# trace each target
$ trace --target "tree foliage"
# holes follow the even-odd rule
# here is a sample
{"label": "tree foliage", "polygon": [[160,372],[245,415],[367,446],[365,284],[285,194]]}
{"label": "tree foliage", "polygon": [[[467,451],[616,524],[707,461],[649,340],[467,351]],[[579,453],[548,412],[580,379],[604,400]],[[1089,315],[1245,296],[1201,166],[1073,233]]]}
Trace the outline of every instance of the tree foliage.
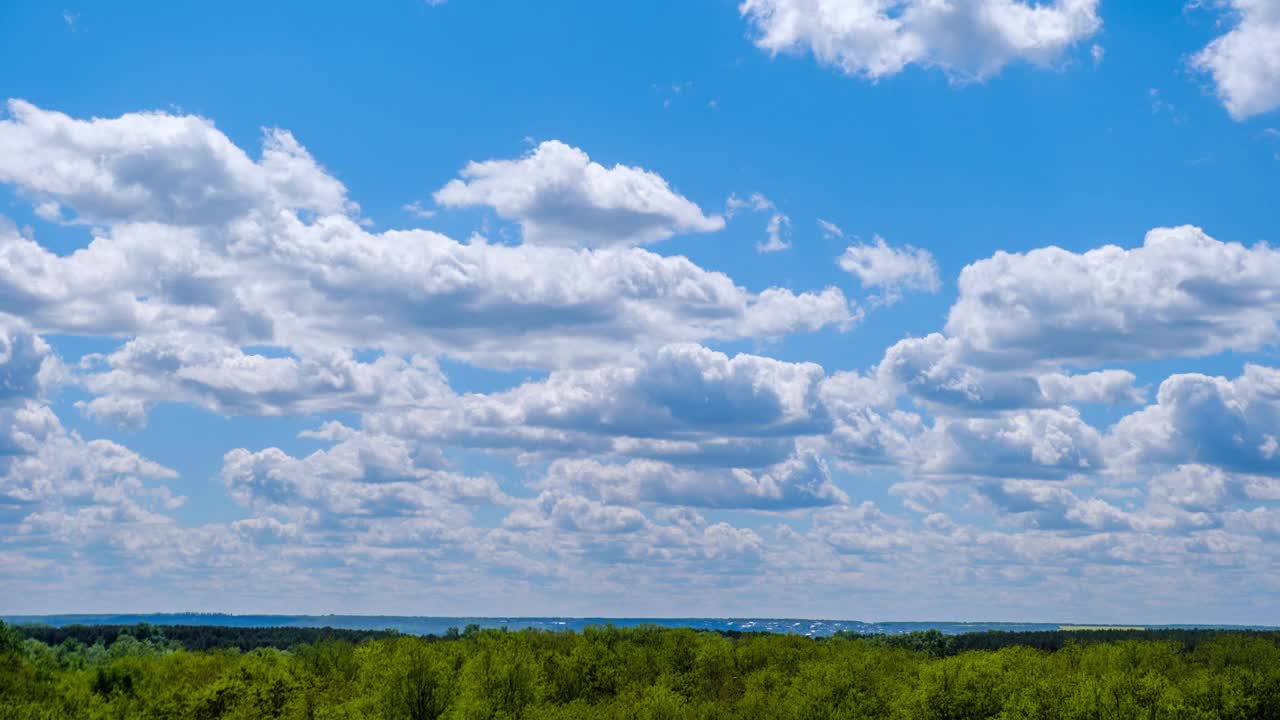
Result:
{"label": "tree foliage", "polygon": [[819,639],[782,635],[697,632],[685,629],[592,627],[581,633],[468,629],[434,639],[385,633],[351,639],[339,633],[317,634],[312,642],[261,644],[263,636],[149,626],[102,631],[13,628],[0,624],[0,719],[263,718],[299,719],[384,718],[391,720],[676,720],[825,720],[868,718],[960,720],[968,718],[1102,720],[1201,719],[1280,720],[1280,634],[1174,630],[1151,638],[1088,632],[943,635],[936,633]]}

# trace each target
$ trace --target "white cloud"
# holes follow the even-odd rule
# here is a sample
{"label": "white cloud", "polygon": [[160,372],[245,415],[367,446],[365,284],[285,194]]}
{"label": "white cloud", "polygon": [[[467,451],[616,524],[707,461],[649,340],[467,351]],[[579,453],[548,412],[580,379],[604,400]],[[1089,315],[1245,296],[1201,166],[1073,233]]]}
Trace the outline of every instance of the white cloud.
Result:
{"label": "white cloud", "polygon": [[622,464],[606,464],[592,459],[561,459],[553,462],[540,486],[600,499],[609,503],[629,505],[647,503],[706,508],[746,508],[764,510],[784,510],[843,503],[848,501],[847,495],[834,484],[823,461],[814,455],[792,457],[774,466],[754,471],[747,469],[687,469],[656,461],[635,460]]}
{"label": "white cloud", "polygon": [[1148,498],[1153,501],[1167,504],[1191,511],[1210,512],[1222,510],[1232,504],[1233,495],[1244,496],[1243,487],[1237,488],[1237,480],[1219,469],[1201,465],[1181,465],[1155,476],[1149,481]]}
{"label": "white cloud", "polygon": [[[665,257],[635,248],[584,250],[533,245],[492,245],[476,238],[465,244],[425,230],[370,232],[344,213],[352,208],[342,185],[323,171],[287,132],[271,131],[261,161],[253,162],[204,119],[152,113],[81,121],[14,101],[12,119],[0,123],[0,178],[37,195],[36,202],[58,201],[80,216],[107,224],[87,247],[60,257],[0,222],[0,309],[25,317],[38,331],[118,337],[186,332],[196,329],[234,346],[270,344],[307,358],[336,349],[372,348],[392,354],[448,355],[488,367],[583,365],[669,342],[780,336],[796,330],[849,325],[857,318],[838,289],[798,294],[776,287],[754,294],[682,257]],[[605,169],[589,165],[576,176],[594,183],[587,197],[636,209],[645,203],[695,224],[696,208],[668,191],[659,177],[631,168]]]}
{"label": "white cloud", "polygon": [[1122,404],[1137,404],[1146,401],[1147,389],[1135,386],[1136,376],[1127,370],[1103,370],[1083,374],[1069,375],[1061,373],[1052,373],[1040,376],[1037,381],[1047,403],[1058,404],[1096,403],[1113,405]]}
{"label": "white cloud", "polygon": [[726,201],[726,215],[731,218],[744,209],[760,212],[773,210],[777,208],[772,201],[766,196],[758,192],[753,192],[745,200],[733,193]]}
{"label": "white cloud", "polygon": [[813,533],[823,543],[839,553],[877,558],[904,552],[917,541],[899,518],[890,517],[868,500],[858,505],[825,510],[815,515]]}
{"label": "white cloud", "polygon": [[156,113],[132,113],[113,119],[78,120],[57,112],[42,110],[22,100],[8,101],[9,118],[0,122],[0,182],[8,182],[46,201],[54,200],[74,210],[82,220],[94,223],[133,221],[198,225],[225,222],[251,211],[270,213],[283,209],[341,213],[354,209],[342,184],[325,172],[286,130],[265,130],[261,158],[256,163],[204,118]]}
{"label": "white cloud", "polygon": [[1083,420],[1073,407],[1021,411],[988,418],[939,418],[927,436],[922,438],[920,471],[929,475],[949,475],[1039,478],[1063,477],[1076,473],[1094,473],[1104,465],[1104,458],[1101,435]]}
{"label": "white cloud", "polygon": [[606,504],[579,496],[543,491],[532,504],[531,510],[516,510],[503,522],[507,527],[529,529],[549,526],[562,531],[609,534],[632,533],[645,529],[649,523],[643,514],[632,508]]}
{"label": "white cloud", "polygon": [[879,379],[850,372],[840,372],[826,378],[820,389],[820,396],[834,426],[824,440],[828,450],[843,462],[861,467],[908,466],[917,451],[916,444],[927,428],[922,416],[895,408],[896,395],[888,385]]}
{"label": "white cloud", "polygon": [[1227,515],[1227,526],[1236,531],[1249,535],[1259,536],[1267,540],[1273,541],[1280,540],[1280,509],[1259,507],[1248,511],[1238,510]]}
{"label": "white cloud", "polygon": [[891,305],[901,299],[903,293],[910,291],[936,293],[941,288],[937,264],[929,251],[908,245],[897,248],[888,246],[882,237],[876,236],[873,244],[850,245],[838,261],[839,267],[858,278],[864,287],[878,291],[877,302]]}
{"label": "white cloud", "polygon": [[446,380],[434,362],[421,356],[407,360],[385,355],[371,362],[357,362],[349,352],[334,351],[310,358],[274,357],[247,353],[216,338],[191,332],[180,332],[163,335],[139,336],[108,355],[91,355],[81,360],[82,383],[94,397],[81,406],[91,416],[134,427],[144,423],[147,410],[161,402],[194,404],[224,415],[310,415],[323,412],[357,411],[371,407],[386,409],[429,406],[453,399]]}
{"label": "white cloud", "polygon": [[1146,358],[1210,355],[1229,350],[1251,352],[1280,339],[1280,252],[1262,243],[1251,247],[1215,240],[1196,227],[1152,229],[1141,246],[1130,250],[1110,245],[1079,254],[1051,246],[1016,255],[1004,252],[965,267],[959,278],[959,296],[948,317],[947,333],[963,342],[971,352],[994,364],[1025,365],[1042,361],[1093,364]]}
{"label": "white cloud", "polygon": [[797,294],[785,288],[768,288],[752,298],[744,314],[741,327],[735,331],[739,337],[777,338],[795,332],[814,331],[830,326],[845,331],[863,318],[863,311],[846,298],[838,289],[829,287],[819,292],[805,292]]}
{"label": "white cloud", "polygon": [[935,411],[954,409],[966,413],[1083,403],[1134,404],[1145,402],[1145,392],[1135,386],[1135,376],[1126,370],[1107,370],[1074,375],[1053,371],[1003,370],[993,371],[974,364],[966,356],[966,348],[959,340],[934,333],[922,338],[907,338],[888,348],[875,373],[882,381],[932,405]]}
{"label": "white cloud", "polygon": [[810,51],[821,63],[833,66],[847,74],[874,79],[896,74],[910,64],[941,68],[954,78],[980,80],[998,73],[1004,66],[1018,59],[1045,66],[1058,59],[1067,48],[1095,34],[1101,26],[1096,0],[1059,0],[1037,4],[1008,0],[958,0],[951,2],[916,0],[743,0],[738,11],[754,25],[756,45],[772,53]]}
{"label": "white cloud", "polygon": [[844,296],[836,289],[797,294],[777,287],[752,295],[721,273],[708,272],[682,257],[664,257],[639,249],[586,250],[457,242],[430,231],[391,231],[373,235],[346,218],[330,216],[309,224],[291,217],[240,220],[217,232],[180,227],[126,224],[69,256],[56,256],[11,228],[0,227],[0,286],[5,290],[0,309],[21,315],[43,331],[95,335],[180,332],[196,326],[236,344],[275,345],[313,356],[318,349],[374,347],[393,353],[444,353],[484,366],[558,366],[588,363],[668,342],[777,336],[832,325],[847,327],[856,319]]}
{"label": "white cloud", "polygon": [[813,363],[788,363],[751,355],[728,356],[696,345],[671,345],[633,364],[554,372],[547,378],[501,393],[464,395],[454,405],[437,410],[423,408],[366,416],[366,427],[397,435],[483,447],[572,454],[580,452],[658,459],[684,466],[755,467],[777,463],[793,451],[795,437],[824,434],[830,426],[818,394],[824,371]]}
{"label": "white cloud", "polygon": [[465,513],[464,504],[505,502],[505,496],[492,478],[463,476],[439,469],[440,459],[418,452],[414,446],[397,438],[358,433],[328,448],[297,459],[274,447],[255,452],[240,448],[226,453],[221,474],[233,500],[258,512],[305,523],[325,525],[341,518],[427,517],[438,519]]}
{"label": "white cloud", "polygon": [[61,365],[46,343],[7,318],[0,325],[0,526],[6,527],[6,543],[12,548],[35,550],[38,556],[62,542],[81,548],[91,544],[98,548],[94,562],[104,566],[127,554],[124,538],[130,534],[145,535],[153,528],[173,526],[166,513],[184,502],[164,484],[177,477],[175,472],[108,440],[86,440],[66,429],[44,400],[47,392],[61,379]]}
{"label": "white cloud", "polygon": [[521,159],[472,162],[463,169],[461,178],[451,181],[433,195],[436,202],[444,207],[490,206],[502,217],[519,222],[525,242],[533,244],[591,247],[649,244],[677,234],[714,232],[724,228],[724,218],[704,215],[698,206],[672,190],[661,176],[645,169],[618,164],[609,169],[591,160],[585,152],[558,141],[545,141]]}
{"label": "white cloud", "polygon": [[33,334],[17,319],[0,314],[0,406],[8,403],[42,399],[65,379],[66,371],[63,365],[43,339]]}
{"label": "white cloud", "polygon": [[155,510],[171,509],[177,499],[164,487],[148,487],[144,481],[166,481],[176,478],[176,473],[108,440],[86,441],[65,429],[48,406],[28,401],[0,410],[0,441],[7,452],[0,464],[0,507],[5,515],[17,514],[19,532],[28,532],[35,525],[48,532],[82,531],[93,525],[144,520],[168,522],[168,518],[155,514]]}
{"label": "white cloud", "polygon": [[757,253],[768,253],[790,249],[791,220],[789,216],[781,212],[772,201],[761,193],[756,192],[750,195],[744,200],[735,195],[731,195],[726,202],[726,215],[731,218],[741,210],[748,209],[757,212],[768,212],[770,216],[765,228],[766,239],[756,244]]}
{"label": "white cloud", "polygon": [[437,211],[433,209],[429,209],[423,206],[419,200],[402,205],[401,209],[408,214],[419,219],[429,219],[435,217]]}
{"label": "white cloud", "polygon": [[1240,120],[1273,110],[1280,105],[1280,0],[1224,0],[1223,4],[1238,21],[1231,30],[1215,39],[1191,59],[1194,68],[1212,75],[1218,95],[1233,118]]}
{"label": "white cloud", "polygon": [[775,211],[770,217],[766,227],[767,240],[757,244],[756,248],[758,253],[769,253],[788,249],[792,246],[789,240],[791,223],[789,216]]}
{"label": "white cloud", "polygon": [[1005,512],[1041,529],[1063,529],[1086,528],[1096,530],[1130,529],[1133,519],[1131,515],[1099,498],[1082,499],[1062,484],[1049,481],[1007,480],[999,483],[982,486],[983,494]]}
{"label": "white cloud", "polygon": [[1242,375],[1233,380],[1197,374],[1177,374],[1166,379],[1159,388],[1156,403],[1122,419],[1111,431],[1112,454],[1133,464],[1168,464],[1200,463],[1236,472],[1280,476],[1280,452],[1276,451],[1280,430],[1280,370],[1252,364],[1246,366]]}

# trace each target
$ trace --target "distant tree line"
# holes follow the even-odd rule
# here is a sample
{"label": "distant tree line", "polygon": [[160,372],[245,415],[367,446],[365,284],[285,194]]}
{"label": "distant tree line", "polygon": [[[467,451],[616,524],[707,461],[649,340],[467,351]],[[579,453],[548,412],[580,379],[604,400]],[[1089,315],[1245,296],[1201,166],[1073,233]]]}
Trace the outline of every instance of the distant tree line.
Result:
{"label": "distant tree line", "polygon": [[[35,624],[11,626],[19,634],[52,646],[71,640],[87,645],[112,645],[121,634],[137,640],[163,642],[191,651],[234,648],[245,652],[262,648],[290,649],[294,646],[332,640],[341,640],[355,643],[400,635],[396,630],[356,630],[326,627],[248,627],[205,625],[162,625],[139,623],[130,625],[108,624],[51,626]],[[1176,643],[1191,651],[1200,644],[1225,635],[1255,636],[1276,639],[1280,637],[1277,631],[1183,628],[1154,628],[1150,629],[1102,629],[1039,631],[986,631],[958,634],[945,634],[935,629],[898,634],[860,634],[841,630],[834,636],[846,639],[859,639],[875,645],[907,649],[937,657],[948,657],[974,650],[993,651],[1008,647],[1025,647],[1055,652],[1069,645],[1086,645],[1133,640]],[[469,637],[481,631],[479,624],[471,624],[462,629],[450,628],[443,634],[421,636],[428,641],[455,640]],[[731,639],[769,635],[773,633],[727,629],[706,631]]]}
{"label": "distant tree line", "polygon": [[1096,629],[1041,631],[987,631],[947,635],[936,630],[920,631],[894,635],[849,633],[842,630],[835,634],[839,637],[864,640],[875,645],[907,649],[928,654],[934,657],[949,657],[972,651],[993,651],[1011,647],[1023,647],[1053,652],[1069,647],[1126,641],[1163,642],[1173,643],[1186,650],[1193,650],[1202,644],[1225,636],[1254,637],[1280,641],[1280,632],[1255,630],[1184,628],[1154,628],[1150,629]]}
{"label": "distant tree line", "polygon": [[101,634],[35,635],[37,629],[0,625],[0,720],[83,718],[87,720],[258,718],[432,720],[819,720],[886,718],[905,720],[1029,719],[1100,720],[1280,720],[1280,635],[1274,633],[1156,630],[1150,638],[1109,630],[1050,633],[979,633],[958,637],[929,632],[892,636],[839,636],[821,640],[792,635],[712,633],[686,629],[593,627],[580,632],[482,630],[475,626],[428,638],[389,633],[356,639],[323,635],[314,642],[241,649],[240,628],[215,628],[203,636],[191,630],[188,642],[205,642],[216,649],[192,651],[169,635],[170,627],[132,626]]}
{"label": "distant tree line", "polygon": [[122,634],[141,641],[166,642],[190,651],[197,651],[226,648],[248,651],[264,648],[288,649],[297,645],[312,644],[329,640],[340,640],[357,643],[367,640],[383,638],[398,634],[394,631],[353,630],[324,627],[244,627],[222,626],[166,625],[139,623],[132,625],[71,625],[56,627],[45,625],[20,625],[13,628],[26,637],[37,640],[47,645],[56,646],[70,640],[89,646],[97,644],[112,645]]}

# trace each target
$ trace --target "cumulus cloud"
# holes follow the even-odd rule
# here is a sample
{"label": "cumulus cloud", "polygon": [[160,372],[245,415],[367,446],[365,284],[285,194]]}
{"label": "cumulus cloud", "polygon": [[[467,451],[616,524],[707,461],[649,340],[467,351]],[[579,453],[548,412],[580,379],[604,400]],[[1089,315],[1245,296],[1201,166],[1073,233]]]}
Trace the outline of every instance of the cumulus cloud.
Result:
{"label": "cumulus cloud", "polygon": [[697,345],[669,345],[633,364],[552,372],[548,378],[499,393],[466,395],[444,410],[417,409],[403,413],[375,414],[366,418],[367,426],[404,436],[443,439],[472,446],[572,453],[578,451],[660,459],[681,464],[752,467],[775,463],[792,451],[795,436],[823,434],[830,425],[819,397],[823,368],[813,363],[789,363],[747,354],[730,357]]}
{"label": "cumulus cloud", "polygon": [[1136,376],[1129,371],[1112,369],[1073,375],[1050,373],[1036,378],[1045,401],[1051,404],[1137,404],[1146,401],[1147,389],[1135,386]]}
{"label": "cumulus cloud", "polygon": [[1247,365],[1242,375],[1233,380],[1199,374],[1176,374],[1161,383],[1155,403],[1122,419],[1111,431],[1109,440],[1116,456],[1129,463],[1183,464],[1188,463],[1206,464],[1231,471],[1275,476],[1280,474],[1280,370],[1258,365]]}
{"label": "cumulus cloud", "polygon": [[1045,477],[1063,477],[1075,473],[1091,473],[1103,467],[1104,459],[1101,434],[1081,418],[1079,411],[1070,407],[1021,411],[988,418],[940,418],[925,439],[925,453],[919,467],[926,474],[1040,478]]}
{"label": "cumulus cloud", "polygon": [[1273,110],[1280,105],[1280,0],[1225,0],[1223,4],[1236,19],[1236,24],[1226,33],[1218,37],[1191,59],[1193,67],[1212,76],[1218,95],[1233,118],[1240,120]]}
{"label": "cumulus cloud", "polygon": [[135,522],[171,522],[155,511],[171,509],[181,501],[164,486],[147,485],[147,481],[166,481],[176,478],[176,473],[108,440],[84,440],[74,433],[67,431],[48,406],[30,401],[0,410],[0,440],[6,452],[0,463],[0,508],[17,523],[18,532],[42,531],[56,534],[85,532],[98,525]]}
{"label": "cumulus cloud", "polygon": [[1081,496],[1090,488],[1088,484],[1071,487],[1055,481],[1008,480],[981,486],[978,491],[1001,512],[1039,529],[1150,533],[1193,536],[1206,540],[1204,532],[1238,524],[1237,520],[1249,512],[1242,509],[1254,500],[1247,491],[1249,481],[1206,466],[1185,465],[1154,475],[1136,495],[1145,499],[1141,506],[1131,501],[1127,510],[1118,507],[1095,493],[1093,497]]}
{"label": "cumulus cloud", "polygon": [[823,440],[828,450],[845,463],[858,467],[900,466],[909,464],[916,451],[916,443],[927,428],[925,419],[919,415],[896,408],[896,395],[890,387],[879,379],[854,372],[841,372],[832,375],[824,381],[820,389],[820,396],[833,424],[832,430]]}
{"label": "cumulus cloud", "polygon": [[1272,541],[1280,540],[1280,509],[1258,507],[1251,510],[1238,510],[1231,513],[1227,516],[1227,526],[1238,532]]}
{"label": "cumulus cloud", "polygon": [[957,339],[934,333],[922,338],[907,338],[889,347],[876,370],[877,377],[891,386],[903,389],[914,397],[930,404],[938,411],[958,410],[967,413],[1084,403],[1137,404],[1145,401],[1145,391],[1135,386],[1136,377],[1130,372],[1121,370],[1106,370],[1074,375],[1051,371],[1000,370],[992,371],[974,364],[967,358],[965,345]]}
{"label": "cumulus cloud", "polygon": [[1280,325],[1280,252],[1262,243],[1251,247],[1216,240],[1194,226],[1152,229],[1141,247],[1126,249],[1110,245],[1078,254],[1052,246],[1018,254],[1001,252],[965,267],[959,277],[959,297],[951,309],[946,326],[947,333],[992,364],[1025,365],[1043,361],[1095,365],[1122,360],[1212,355],[1224,351],[1252,351],[1276,342]]}
{"label": "cumulus cloud", "polygon": [[353,208],[342,184],[322,169],[287,130],[265,130],[261,158],[255,162],[204,118],[157,113],[134,113],[111,119],[78,120],[57,112],[43,110],[21,100],[8,101],[8,118],[0,121],[0,182],[10,183],[39,198],[55,201],[75,211],[81,220],[96,223],[127,221],[203,224],[224,222],[251,211],[272,212],[281,208],[339,214]]}
{"label": "cumulus cloud", "polygon": [[[666,342],[777,336],[834,324],[848,328],[856,316],[838,289],[802,294],[774,287],[754,294],[682,257],[665,257],[635,248],[588,250],[532,245],[492,245],[477,239],[465,244],[424,230],[371,233],[345,211],[352,209],[343,189],[287,132],[271,131],[260,161],[250,159],[204,119],[159,113],[131,114],[113,119],[79,120],[14,101],[11,118],[0,123],[0,146],[7,148],[0,179],[103,225],[87,248],[57,256],[8,225],[0,226],[0,309],[25,317],[38,331],[122,337],[185,332],[196,327],[236,345],[275,345],[309,357],[326,348],[372,348],[395,354],[449,354],[485,367],[580,365]],[[634,192],[679,217],[693,205],[669,192],[657,177],[631,168],[588,169],[582,177],[603,178],[600,192]]]}
{"label": "cumulus cloud", "polygon": [[430,406],[452,400],[452,393],[443,374],[431,359],[416,356],[407,361],[395,356],[382,356],[371,362],[357,362],[350,352],[334,351],[312,358],[276,357],[248,353],[219,339],[192,331],[136,337],[108,355],[89,355],[81,360],[81,382],[94,398],[81,404],[82,410],[94,417],[133,427],[142,425],[150,408],[161,402],[189,403],[223,415],[309,415],[325,412],[358,411],[372,406],[387,409]]}
{"label": "cumulus cloud", "polygon": [[1011,0],[962,0],[946,3],[923,0],[851,0],[845,3],[828,0],[743,0],[738,11],[753,25],[756,45],[771,53],[810,51],[818,61],[848,74],[873,80],[898,73],[910,65],[940,68],[956,79],[982,80],[998,72],[1016,59],[1046,66],[1059,58],[1067,48],[1095,34],[1101,27],[1096,0],[1057,0],[1038,4]]}
{"label": "cumulus cloud", "polygon": [[910,291],[936,293],[941,285],[935,260],[930,252],[909,245],[898,248],[890,247],[883,238],[876,236],[872,244],[860,244],[849,246],[838,261],[840,267],[856,277],[864,287],[877,291],[876,302],[891,305],[901,299],[903,293]]}
{"label": "cumulus cloud", "polygon": [[824,544],[840,554],[857,555],[872,558],[880,558],[907,551],[917,540],[900,519],[889,516],[872,502],[865,501],[858,505],[825,510],[815,515],[812,533]]}
{"label": "cumulus cloud", "polygon": [[514,512],[505,519],[504,524],[509,528],[532,529],[547,526],[570,532],[602,533],[607,534],[632,533],[644,529],[649,523],[643,514],[632,508],[606,504],[579,496],[559,494],[554,492],[542,492],[532,504],[531,508]]}
{"label": "cumulus cloud", "polygon": [[1148,498],[1152,501],[1194,511],[1207,512],[1222,510],[1234,499],[1242,499],[1246,496],[1243,483],[1239,483],[1234,477],[1217,468],[1201,465],[1187,464],[1156,475],[1150,481],[1148,487]]}
{"label": "cumulus cloud", "polygon": [[609,168],[592,161],[584,151],[557,141],[545,141],[521,159],[472,162],[464,168],[459,179],[452,180],[433,195],[436,202],[445,207],[489,206],[504,218],[520,223],[525,243],[582,247],[595,247],[649,244],[677,234],[714,232],[724,228],[724,218],[704,215],[698,206],[673,190],[661,176],[646,169],[618,164]]}
{"label": "cumulus cloud", "polygon": [[1005,512],[1035,527],[1045,529],[1077,529],[1108,530],[1129,529],[1133,521],[1130,514],[1099,498],[1081,499],[1070,489],[1060,484],[1046,481],[1007,480],[1000,483],[986,485],[981,488],[983,494]]}
{"label": "cumulus cloud", "polygon": [[790,458],[776,465],[762,469],[692,470],[650,460],[635,460],[622,464],[608,464],[589,459],[561,459],[552,463],[541,486],[560,489],[618,504],[652,503],[679,506],[714,508],[744,508],[764,510],[782,510],[836,504],[848,501],[847,495],[833,483],[825,463],[817,456],[810,454]]}
{"label": "cumulus cloud", "polygon": [[580,250],[522,245],[463,244],[429,231],[390,231],[373,235],[346,217],[328,216],[308,225],[296,217],[281,216],[270,219],[242,219],[216,232],[150,224],[125,224],[68,257],[56,255],[13,230],[0,226],[0,287],[0,308],[20,315],[44,332],[115,336],[185,331],[194,326],[238,344],[276,345],[310,355],[318,349],[374,347],[391,353],[449,354],[483,366],[556,366],[588,363],[673,341],[770,337],[832,325],[847,328],[856,320],[855,311],[837,288],[804,294],[774,287],[752,294],[723,274],[706,271],[683,257],[663,257],[640,249]]}
{"label": "cumulus cloud", "polygon": [[253,452],[240,447],[225,454],[221,474],[232,498],[243,505],[266,515],[323,526],[347,518],[369,519],[413,517],[435,519],[465,515],[465,504],[505,502],[505,496],[491,477],[466,477],[440,468],[442,460],[400,439],[355,432],[333,446],[302,458],[292,457],[275,447]]}
{"label": "cumulus cloud", "polygon": [[338,345],[361,346],[368,337],[383,338],[382,347],[393,350],[420,349],[454,355],[483,366],[524,365],[544,367],[597,361],[635,348],[674,341],[754,336],[777,337],[796,329],[851,324],[851,308],[837,289],[798,294],[774,287],[755,295],[734,284],[726,275],[706,271],[682,257],[663,257],[640,249],[582,250],[524,245],[513,247],[473,242],[466,245],[423,231],[369,235],[344,220],[331,227],[296,227],[302,234],[273,247],[275,255],[288,263],[295,282],[288,282],[284,267],[275,278],[282,296],[266,298],[282,308],[281,316],[297,318],[299,335]]}
{"label": "cumulus cloud", "polygon": [[61,379],[60,364],[46,343],[7,317],[0,322],[0,526],[6,527],[9,547],[43,549],[61,543],[101,545],[96,561],[104,565],[128,553],[129,535],[144,535],[154,528],[174,525],[166,513],[182,504],[183,498],[172,493],[166,483],[176,478],[176,473],[112,441],[86,440],[66,428],[45,401],[52,384]]}

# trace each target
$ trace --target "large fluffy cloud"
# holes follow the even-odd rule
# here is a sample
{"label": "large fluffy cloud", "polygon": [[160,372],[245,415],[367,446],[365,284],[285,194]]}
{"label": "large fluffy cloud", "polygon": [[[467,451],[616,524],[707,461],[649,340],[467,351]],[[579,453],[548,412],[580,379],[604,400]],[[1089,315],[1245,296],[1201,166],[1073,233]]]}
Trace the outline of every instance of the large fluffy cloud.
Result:
{"label": "large fluffy cloud", "polygon": [[434,194],[436,202],[447,207],[490,206],[501,216],[520,223],[525,243],[587,247],[647,244],[679,233],[713,232],[724,228],[724,218],[704,215],[696,204],[672,190],[662,177],[645,169],[618,164],[609,169],[591,160],[584,151],[557,141],[546,141],[521,159],[472,162],[462,172],[462,178],[453,180]]}
{"label": "large fluffy cloud", "polygon": [[994,74],[1015,59],[1044,65],[1055,60],[1070,46],[1094,34],[1101,26],[1096,0],[1058,0],[1041,4],[1012,0],[956,0],[948,3],[929,0],[743,0],[738,10],[754,25],[756,45],[772,53],[810,51],[820,62],[837,67],[844,73],[874,79],[898,73],[911,64],[940,67],[954,77],[981,79]]}
{"label": "large fluffy cloud", "polygon": [[261,158],[255,162],[204,118],[156,113],[129,114],[118,118],[82,121],[17,100],[8,101],[9,118],[0,122],[0,181],[11,183],[38,198],[69,206],[78,219],[98,223],[130,221],[194,224],[222,223],[254,210],[269,212],[279,208],[335,213],[351,208],[343,185],[324,171],[288,132],[276,129],[266,131]]}
{"label": "large fluffy cloud", "polygon": [[1084,364],[1175,356],[1204,356],[1226,351],[1253,351],[1280,340],[1280,252],[1263,243],[1251,247],[1215,240],[1197,227],[1152,229],[1141,247],[1130,249],[1107,246],[1079,254],[1051,246],[1018,254],[1002,252],[966,267],[959,277],[959,296],[948,317],[946,331],[991,363],[1019,366],[1044,361]]}
{"label": "large fluffy cloud", "polygon": [[[0,145],[8,147],[0,177],[45,201],[62,203],[79,216],[106,225],[88,246],[66,256],[55,255],[11,226],[0,226],[0,309],[24,316],[40,331],[121,336],[202,329],[235,344],[277,345],[305,355],[333,348],[373,348],[395,353],[450,354],[480,365],[551,367],[586,363],[662,342],[780,336],[799,329],[851,324],[857,316],[838,289],[799,294],[776,287],[754,294],[682,257],[665,257],[635,248],[591,250],[532,245],[494,245],[477,238],[465,244],[426,230],[372,233],[342,211],[350,208],[341,184],[322,171],[293,139],[275,131],[255,163],[205,120],[157,113],[126,115],[116,119],[80,120],[13,102],[9,119],[0,124]],[[637,180],[641,197],[657,198],[657,190]],[[611,244],[626,244],[629,230],[616,228]]]}
{"label": "large fluffy cloud", "polygon": [[216,232],[136,224],[120,226],[69,256],[56,256],[11,228],[0,227],[0,255],[8,260],[0,269],[0,308],[21,314],[43,331],[98,335],[126,335],[202,327],[239,344],[271,344],[295,349],[376,347],[393,352],[411,351],[450,354],[483,365],[557,366],[591,361],[670,341],[783,335],[796,330],[850,325],[856,316],[839,290],[798,294],[775,288],[756,295],[682,257],[663,257],[637,248],[599,251],[457,242],[428,230],[371,234],[346,217],[330,216],[309,225],[290,215],[270,219],[242,219]]}
{"label": "large fluffy cloud", "polygon": [[481,447],[562,453],[585,452],[658,459],[690,466],[755,467],[777,463],[793,451],[795,437],[824,434],[831,426],[818,392],[824,375],[820,366],[809,363],[789,363],[747,354],[730,357],[697,345],[669,345],[632,363],[553,372],[548,378],[499,393],[465,395],[449,406],[366,416],[366,427],[397,435]]}
{"label": "large fluffy cloud", "polygon": [[974,364],[967,358],[966,348],[960,340],[935,333],[921,338],[907,338],[889,347],[877,368],[877,377],[883,382],[929,404],[935,411],[971,413],[1084,403],[1133,404],[1144,401],[1144,392],[1135,386],[1135,375],[1124,370],[1105,370],[1076,375],[1032,369],[990,370]]}
{"label": "large fluffy cloud", "polygon": [[920,469],[928,474],[1010,477],[1062,477],[1075,473],[1091,473],[1103,465],[1102,439],[1097,430],[1083,421],[1078,411],[1066,407],[1053,409],[1031,410],[989,418],[940,419],[927,437]]}
{"label": "large fluffy cloud", "polygon": [[274,447],[253,453],[245,449],[234,449],[225,456],[221,475],[233,498],[256,511],[322,523],[348,518],[424,517],[438,520],[468,502],[501,502],[504,496],[492,478],[468,477],[440,470],[438,457],[425,457],[409,444],[397,439],[353,433],[332,447],[297,459]]}
{"label": "large fluffy cloud", "polygon": [[11,318],[0,316],[0,525],[6,528],[4,545],[27,551],[28,562],[42,566],[46,560],[56,564],[65,545],[94,548],[97,566],[123,564],[134,546],[155,532],[175,526],[167,512],[182,504],[183,498],[172,493],[167,483],[177,477],[175,472],[108,440],[86,440],[66,429],[46,402],[48,393],[62,378],[61,364],[45,342]]}
{"label": "large fluffy cloud", "polygon": [[1218,94],[1230,114],[1240,120],[1280,107],[1280,0],[1226,0],[1222,3],[1236,16],[1237,22],[1231,30],[1215,39],[1191,59],[1195,68],[1211,74]]}
{"label": "large fluffy cloud", "polygon": [[1201,463],[1240,472],[1280,476],[1280,370],[1257,365],[1248,365],[1241,376],[1233,380],[1199,374],[1180,374],[1172,376],[1161,384],[1154,404],[1121,420],[1111,432],[1115,455],[1134,463],[1157,463],[1166,464]]}
{"label": "large fluffy cloud", "polygon": [[108,355],[89,355],[81,361],[84,386],[95,396],[81,406],[91,416],[130,426],[142,425],[150,408],[161,402],[190,403],[224,415],[309,415],[326,412],[357,411],[373,406],[388,409],[431,406],[453,399],[444,376],[433,361],[419,356],[408,360],[385,355],[370,362],[359,362],[348,352],[336,351],[314,357],[275,357],[249,353],[215,338],[189,332],[145,336],[133,339]]}

